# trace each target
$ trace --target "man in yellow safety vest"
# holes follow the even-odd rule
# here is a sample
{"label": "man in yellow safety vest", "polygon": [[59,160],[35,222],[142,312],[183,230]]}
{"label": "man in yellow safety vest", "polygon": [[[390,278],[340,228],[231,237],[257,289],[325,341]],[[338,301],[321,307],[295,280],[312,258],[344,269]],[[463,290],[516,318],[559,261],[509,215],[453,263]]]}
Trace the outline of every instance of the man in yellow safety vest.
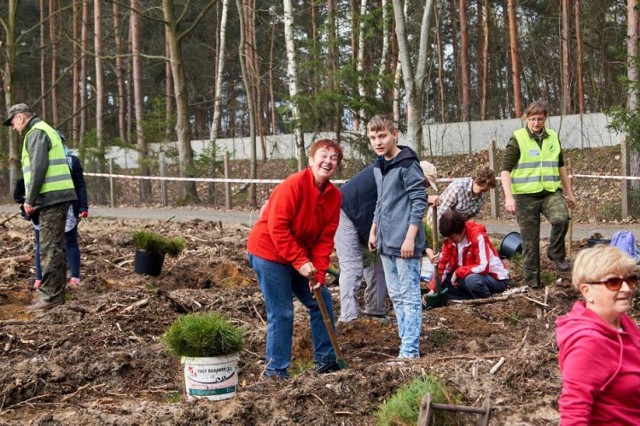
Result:
{"label": "man in yellow safety vest", "polygon": [[565,167],[561,147],[557,133],[544,127],[548,111],[543,103],[535,101],[526,109],[525,117],[527,124],[524,128],[515,131],[507,145],[501,168],[501,177],[505,198],[506,212],[515,213],[522,234],[524,274],[525,284],[533,288],[540,286],[540,213],[544,215],[552,226],[547,256],[554,262],[558,270],[568,271],[570,266],[565,257],[566,253],[564,241],[570,219],[567,207],[575,209],[575,200],[570,179]]}
{"label": "man in yellow safety vest", "polygon": [[66,255],[64,229],[69,204],[77,199],[73,183],[62,143],[57,131],[34,114],[28,104],[20,103],[10,107],[7,119],[3,122],[4,126],[9,126],[23,136],[22,167],[25,184],[25,201],[23,205],[26,214],[38,221],[40,226],[41,261],[42,269],[42,283],[39,289],[40,296],[38,301],[30,306],[30,309],[45,310],[64,303],[64,292],[66,284]]}

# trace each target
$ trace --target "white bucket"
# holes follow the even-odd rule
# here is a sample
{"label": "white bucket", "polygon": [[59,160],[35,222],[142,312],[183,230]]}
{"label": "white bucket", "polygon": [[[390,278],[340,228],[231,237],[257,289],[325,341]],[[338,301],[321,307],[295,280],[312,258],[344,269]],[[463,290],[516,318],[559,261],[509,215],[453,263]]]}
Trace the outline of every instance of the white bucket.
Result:
{"label": "white bucket", "polygon": [[421,262],[421,266],[420,277],[421,281],[429,282],[431,279],[433,275],[434,271],[434,266],[430,261],[428,257],[429,256],[426,256],[422,258]]}
{"label": "white bucket", "polygon": [[227,355],[229,356],[207,357],[199,357],[193,358],[187,357],[183,357],[185,385],[187,400],[193,400],[199,398],[203,398],[216,401],[232,398],[236,393],[238,381],[237,365],[238,361],[238,354]]}

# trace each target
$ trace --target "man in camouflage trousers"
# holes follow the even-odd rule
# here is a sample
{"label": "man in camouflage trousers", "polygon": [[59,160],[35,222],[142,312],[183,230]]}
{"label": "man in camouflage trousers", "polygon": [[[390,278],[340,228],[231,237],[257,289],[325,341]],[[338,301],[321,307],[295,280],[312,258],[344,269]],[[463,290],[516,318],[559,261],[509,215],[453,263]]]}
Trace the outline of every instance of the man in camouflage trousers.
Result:
{"label": "man in camouflage trousers", "polygon": [[533,288],[540,286],[540,214],[544,215],[552,226],[547,256],[554,262],[557,269],[561,271],[568,271],[570,266],[566,259],[564,239],[566,235],[570,218],[567,207],[575,208],[575,202],[570,179],[564,165],[558,134],[544,126],[547,115],[547,108],[540,102],[533,102],[528,108],[525,115],[527,126],[516,131],[508,142],[503,159],[501,177],[505,198],[505,207],[508,212],[516,214],[522,237],[523,248],[524,283]]}
{"label": "man in camouflage trousers", "polygon": [[25,200],[23,206],[25,213],[40,224],[40,249],[42,272],[42,282],[39,289],[40,295],[39,301],[29,307],[30,309],[45,310],[64,303],[64,293],[66,282],[66,267],[65,224],[70,203],[77,198],[61,139],[58,132],[34,114],[28,105],[21,103],[12,106],[9,110],[8,117],[3,124],[11,127],[23,136],[22,167],[25,185]]}

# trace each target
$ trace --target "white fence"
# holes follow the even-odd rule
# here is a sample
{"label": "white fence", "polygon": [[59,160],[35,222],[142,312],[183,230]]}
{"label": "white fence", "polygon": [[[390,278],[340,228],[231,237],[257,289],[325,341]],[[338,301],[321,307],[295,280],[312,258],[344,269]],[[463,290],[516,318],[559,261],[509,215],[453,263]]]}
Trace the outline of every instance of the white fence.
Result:
{"label": "white fence", "polygon": [[[424,155],[439,156],[476,152],[488,149],[491,140],[495,140],[498,148],[504,148],[513,131],[523,127],[524,123],[519,119],[480,121],[443,124],[426,124],[423,129],[425,148]],[[589,148],[615,145],[619,144],[619,135],[607,129],[610,119],[603,113],[560,116],[548,117],[547,126],[558,132],[563,148]],[[265,140],[267,158],[280,159],[296,158],[296,146],[293,134],[282,135],[266,136]],[[232,159],[249,159],[251,150],[249,137],[217,139],[217,153],[230,152]],[[107,158],[113,158],[121,168],[137,168],[137,151],[131,149],[111,148],[107,154]],[[196,156],[210,148],[209,140],[195,140],[190,143]],[[305,134],[305,143],[308,147],[313,141],[322,138],[335,138],[335,133],[324,133],[314,134]],[[162,145],[158,144],[150,144],[151,152],[177,150],[177,142]],[[345,144],[345,156],[349,158],[360,155]],[[400,135],[399,144],[416,147],[414,141],[407,141],[404,135]],[[257,141],[258,157],[262,156],[260,142]]]}

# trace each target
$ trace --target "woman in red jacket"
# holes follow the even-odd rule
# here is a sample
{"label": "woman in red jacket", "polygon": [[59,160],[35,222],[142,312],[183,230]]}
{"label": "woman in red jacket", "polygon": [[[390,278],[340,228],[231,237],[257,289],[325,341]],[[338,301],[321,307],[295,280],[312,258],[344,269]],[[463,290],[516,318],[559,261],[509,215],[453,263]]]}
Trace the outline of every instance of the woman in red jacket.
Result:
{"label": "woman in red jacket", "polygon": [[[466,221],[466,215],[456,210],[449,210],[443,214],[439,221],[439,230],[441,234],[445,238],[438,264],[438,270],[443,286],[447,288],[448,299],[462,299],[485,298],[505,290],[509,280],[509,274],[487,234],[485,225]],[[431,293],[435,287],[435,282],[433,278],[430,284]]]}
{"label": "woman in red jacket", "polygon": [[287,378],[291,357],[294,312],[293,295],[308,309],[314,350],[313,354],[317,372],[324,373],[339,370],[327,330],[317,303],[313,296],[313,286],[321,287],[322,297],[333,322],[332,302],[330,292],[324,287],[326,270],[329,265],[329,257],[333,249],[334,237],[339,221],[341,202],[341,192],[328,180],[333,176],[343,157],[342,149],[336,142],[325,139],[314,142],[310,149],[309,168],[290,176],[274,188],[257,222],[249,235],[247,246],[250,264],[257,274],[259,285],[264,296],[267,314],[266,375]]}
{"label": "woman in red jacket", "polygon": [[556,320],[556,337],[559,348],[558,356],[562,379],[562,389],[559,401],[561,425],[638,425],[640,421],[640,332],[636,324],[626,313],[631,307],[632,291],[637,283],[636,261],[616,247],[602,245],[580,251],[574,263],[572,281],[574,287],[580,291],[584,299],[575,303],[570,313]]}

